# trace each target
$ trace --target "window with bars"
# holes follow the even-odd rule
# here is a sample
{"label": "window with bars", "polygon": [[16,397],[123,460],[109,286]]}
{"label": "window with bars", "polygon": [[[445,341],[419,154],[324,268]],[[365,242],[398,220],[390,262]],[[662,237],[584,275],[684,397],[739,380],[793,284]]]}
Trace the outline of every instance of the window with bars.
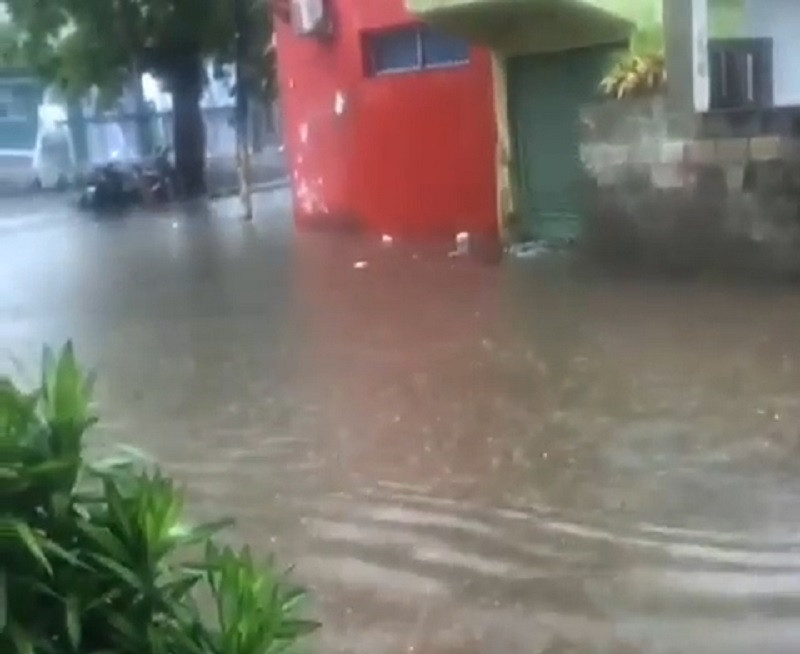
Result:
{"label": "window with bars", "polygon": [[711,97],[711,110],[723,110],[770,107],[773,103],[773,48],[771,39],[755,39],[743,38],[711,40],[709,44],[709,50]]}

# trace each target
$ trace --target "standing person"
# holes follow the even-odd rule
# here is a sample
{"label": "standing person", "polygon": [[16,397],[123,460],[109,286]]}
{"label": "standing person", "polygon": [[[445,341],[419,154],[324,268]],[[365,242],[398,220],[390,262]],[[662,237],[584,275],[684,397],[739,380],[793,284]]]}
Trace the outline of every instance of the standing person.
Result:
{"label": "standing person", "polygon": [[68,184],[73,177],[76,165],[75,150],[65,111],[57,105],[44,102],[39,108],[38,114],[39,124],[33,160],[33,165],[38,183],[43,188],[49,189],[62,188]]}

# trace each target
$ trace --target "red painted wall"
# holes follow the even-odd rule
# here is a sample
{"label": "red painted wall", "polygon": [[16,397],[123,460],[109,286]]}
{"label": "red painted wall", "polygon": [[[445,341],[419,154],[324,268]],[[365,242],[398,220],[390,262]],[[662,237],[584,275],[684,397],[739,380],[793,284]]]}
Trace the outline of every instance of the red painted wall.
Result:
{"label": "red painted wall", "polygon": [[405,11],[402,0],[336,0],[334,35],[326,40],[296,37],[284,23],[278,27],[279,67],[287,152],[292,175],[296,218],[299,225],[336,225],[350,222],[368,230],[403,237],[449,237],[462,230],[494,235],[497,228],[495,147],[496,141],[490,55],[484,50],[474,49],[470,66],[415,73],[370,77],[365,74],[362,41],[364,31],[412,23],[414,19]]}

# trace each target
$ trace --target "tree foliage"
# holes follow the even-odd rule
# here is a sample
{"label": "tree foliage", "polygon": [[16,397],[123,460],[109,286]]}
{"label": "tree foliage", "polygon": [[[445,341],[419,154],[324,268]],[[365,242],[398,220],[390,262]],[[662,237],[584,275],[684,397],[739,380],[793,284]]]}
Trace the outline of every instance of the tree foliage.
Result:
{"label": "tree foliage", "polygon": [[259,96],[265,101],[273,101],[277,95],[276,50],[274,44],[274,4],[269,0],[251,0],[247,6],[249,31],[247,41],[247,55],[243,63],[243,74],[250,90],[254,95]]}
{"label": "tree foliage", "polygon": [[0,67],[7,68],[13,68],[24,67],[26,63],[18,46],[18,32],[14,25],[10,23],[0,23]]}
{"label": "tree foliage", "polygon": [[134,70],[148,70],[167,77],[173,72],[175,62],[182,56],[213,54],[227,49],[233,39],[234,30],[232,2],[224,0],[6,0],[13,22],[21,29],[20,47],[24,55],[36,70],[46,78],[79,90],[95,85],[105,88],[122,84]]}
{"label": "tree foliage", "polygon": [[[9,36],[17,35],[13,43],[0,29],[0,47],[19,61],[25,61],[45,79],[56,82],[79,94],[94,85],[104,90],[119,90],[132,73],[149,71],[169,81],[176,73],[176,65],[188,56],[213,56],[224,62],[234,59],[236,30],[233,0],[5,0],[16,28],[9,28]],[[272,89],[271,56],[272,23],[268,0],[244,0],[248,11],[249,53],[245,68],[255,89]]]}
{"label": "tree foliage", "polygon": [[[237,33],[235,0],[5,0],[10,14],[20,33],[14,47],[20,57],[45,79],[76,95],[96,86],[108,96],[115,97],[127,82],[144,72],[152,72],[164,81],[173,94],[176,164],[181,188],[186,195],[197,195],[204,190],[205,143],[204,126],[199,104],[205,80],[204,59],[232,60],[236,51]],[[249,18],[244,25],[250,33],[245,79],[256,88],[271,91],[272,66],[268,64],[266,44],[271,42],[272,26],[268,0],[243,0]]]}

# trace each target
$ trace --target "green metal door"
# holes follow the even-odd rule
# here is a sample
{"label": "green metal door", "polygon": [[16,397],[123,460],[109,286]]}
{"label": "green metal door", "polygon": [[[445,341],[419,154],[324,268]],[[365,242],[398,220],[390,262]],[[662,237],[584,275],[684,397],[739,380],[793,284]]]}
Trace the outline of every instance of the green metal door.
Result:
{"label": "green metal door", "polygon": [[553,242],[569,241],[580,235],[582,223],[580,180],[583,174],[580,158],[580,108],[597,96],[600,81],[609,61],[612,48],[604,46],[548,54],[528,55],[510,59],[508,67],[509,119],[514,152],[515,192],[525,231],[534,237]]}

